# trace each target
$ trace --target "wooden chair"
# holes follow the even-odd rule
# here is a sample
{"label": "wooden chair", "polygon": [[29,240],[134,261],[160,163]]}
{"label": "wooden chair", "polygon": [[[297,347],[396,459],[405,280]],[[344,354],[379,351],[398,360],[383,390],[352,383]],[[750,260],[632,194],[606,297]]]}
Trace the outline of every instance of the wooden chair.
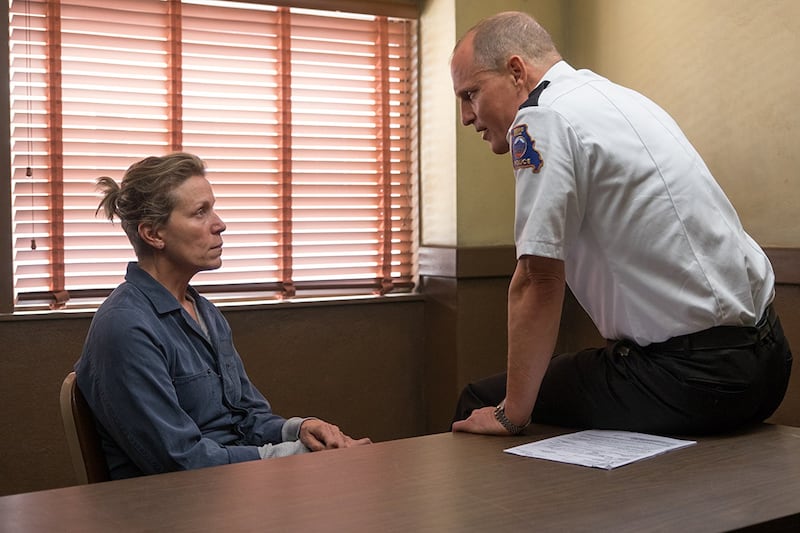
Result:
{"label": "wooden chair", "polygon": [[73,467],[79,484],[95,483],[110,480],[109,473],[92,412],[77,386],[75,371],[66,376],[61,388],[60,397],[61,413]]}

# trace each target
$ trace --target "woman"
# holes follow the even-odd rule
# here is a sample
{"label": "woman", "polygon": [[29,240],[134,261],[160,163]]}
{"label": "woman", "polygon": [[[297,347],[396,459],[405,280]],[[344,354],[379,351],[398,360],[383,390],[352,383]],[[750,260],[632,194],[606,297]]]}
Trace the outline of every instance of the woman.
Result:
{"label": "woman", "polygon": [[188,153],[175,153],[162,157],[149,157],[129,167],[120,186],[108,176],[97,180],[105,195],[99,206],[110,220],[119,218],[139,261],[129,263],[124,282],[112,292],[93,317],[81,357],[75,366],[77,382],[96,418],[112,479],[246,461],[370,443],[370,439],[353,440],[334,425],[312,418],[283,418],[273,413],[268,402],[249,380],[232,342],[231,329],[220,311],[188,284],[196,273],[221,267],[223,222],[214,210],[215,199],[201,159]]}

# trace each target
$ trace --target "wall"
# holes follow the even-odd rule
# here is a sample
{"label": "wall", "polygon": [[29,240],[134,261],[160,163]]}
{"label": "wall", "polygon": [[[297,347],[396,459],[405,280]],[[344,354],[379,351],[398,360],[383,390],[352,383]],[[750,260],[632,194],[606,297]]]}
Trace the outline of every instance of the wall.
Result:
{"label": "wall", "polygon": [[[234,333],[234,341],[251,379],[271,402],[275,412],[287,416],[317,416],[335,423],[354,437],[368,436],[377,441],[408,437],[426,433],[422,382],[424,301],[414,296],[350,304],[306,305],[302,304],[270,305],[255,309],[228,309],[224,311]],[[68,317],[0,320],[0,390],[2,394],[0,405],[0,495],[65,486],[75,483],[59,412],[58,395],[62,381],[79,355],[90,320],[88,316],[74,315]]]}
{"label": "wall", "polygon": [[568,2],[569,52],[565,55],[577,67],[586,67],[649,96],[672,114],[701,154],[738,211],[746,230],[764,247],[800,247],[800,227],[795,214],[800,201],[800,122],[796,104],[800,75],[795,59],[800,53],[800,3],[793,0],[728,1],[704,0],[579,0]]}

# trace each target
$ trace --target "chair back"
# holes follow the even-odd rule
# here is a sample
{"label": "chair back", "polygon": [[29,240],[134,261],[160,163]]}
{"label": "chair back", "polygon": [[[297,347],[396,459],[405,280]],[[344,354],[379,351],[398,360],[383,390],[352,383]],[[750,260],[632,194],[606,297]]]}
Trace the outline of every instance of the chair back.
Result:
{"label": "chair back", "polygon": [[60,397],[61,413],[72,463],[79,485],[110,480],[109,473],[92,412],[76,383],[76,375],[74,371],[66,376],[61,388]]}

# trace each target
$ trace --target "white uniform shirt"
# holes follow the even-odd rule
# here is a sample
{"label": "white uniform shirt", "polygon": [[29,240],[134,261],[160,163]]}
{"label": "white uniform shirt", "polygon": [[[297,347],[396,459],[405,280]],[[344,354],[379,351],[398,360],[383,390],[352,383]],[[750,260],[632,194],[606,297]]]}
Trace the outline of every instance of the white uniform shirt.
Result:
{"label": "white uniform shirt", "polygon": [[669,114],[645,97],[586,70],[577,71],[561,60],[544,75],[537,104],[531,100],[521,107],[508,134],[516,175],[516,211],[515,234],[517,256],[532,255],[565,260],[567,284],[606,339],[631,339],[641,346],[720,325],[754,325],[773,298],[774,274],[765,254],[743,229],[734,209],[700,157]]}

